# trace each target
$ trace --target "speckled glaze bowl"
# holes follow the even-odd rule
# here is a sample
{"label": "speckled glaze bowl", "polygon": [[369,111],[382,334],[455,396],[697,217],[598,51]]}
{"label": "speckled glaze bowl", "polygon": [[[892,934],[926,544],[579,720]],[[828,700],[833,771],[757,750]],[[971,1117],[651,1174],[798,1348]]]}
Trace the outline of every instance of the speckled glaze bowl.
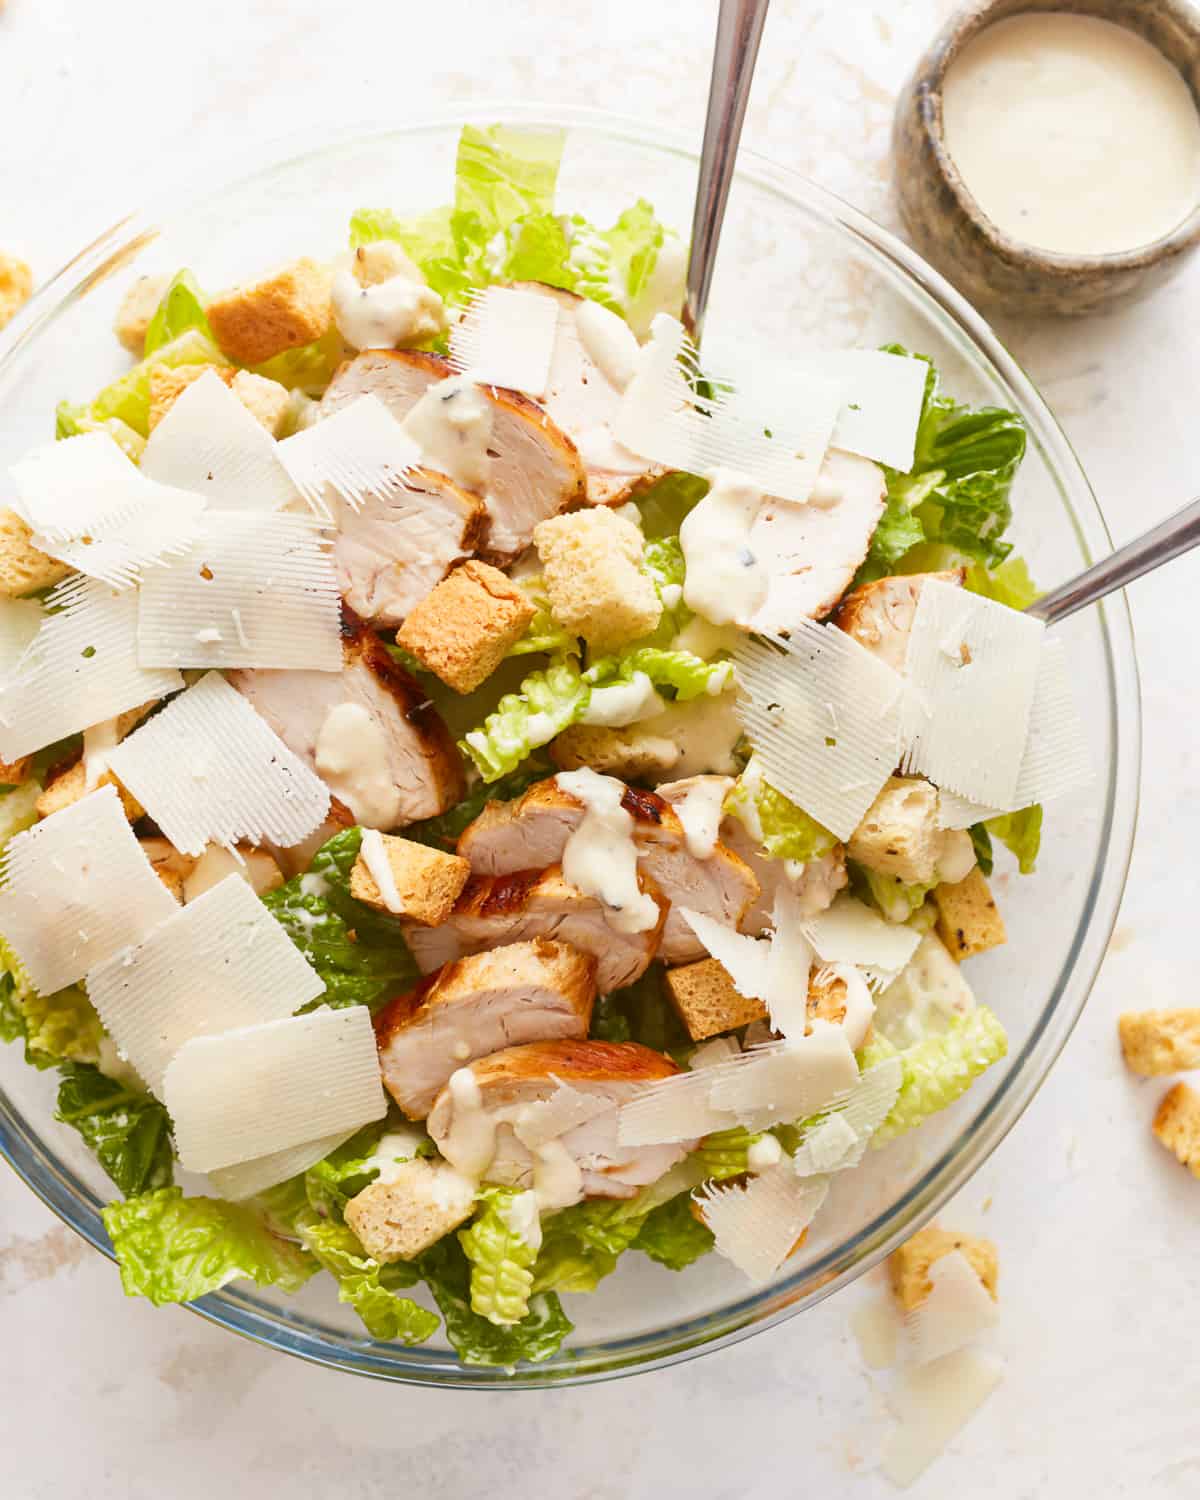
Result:
{"label": "speckled glaze bowl", "polygon": [[1157,48],[1181,73],[1200,109],[1200,13],[1184,0],[978,0],[955,13],[920,60],[898,99],[894,117],[893,154],[895,185],[902,218],[915,246],[968,298],[986,308],[1024,314],[1088,314],[1115,300],[1141,295],[1170,277],[1200,241],[1200,201],[1173,232],[1128,252],[1083,256],[1050,253],[1009,238],[987,218],[971,195],[946,148],[943,131],[942,84],[950,66],[963,47],[989,25],[1017,14],[1039,11],[1070,12],[1109,21],[1133,31]]}

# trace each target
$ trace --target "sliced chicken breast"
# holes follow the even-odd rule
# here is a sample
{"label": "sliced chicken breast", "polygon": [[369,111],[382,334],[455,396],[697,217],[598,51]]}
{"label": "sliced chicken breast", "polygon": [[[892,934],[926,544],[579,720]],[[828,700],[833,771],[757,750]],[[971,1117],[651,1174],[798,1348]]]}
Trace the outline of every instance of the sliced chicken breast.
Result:
{"label": "sliced chicken breast", "polygon": [[[445,725],[419,685],[391,657],[381,641],[352,610],[342,606],[343,672],[243,669],[228,672],[228,678],[291,749],[302,757],[325,779],[333,795],[348,807],[355,822],[387,830],[442,813],[463,798],[465,786],[461,757]],[[330,745],[330,723],[340,724],[336,748]],[[339,710],[339,720],[330,720],[333,710]]]}
{"label": "sliced chicken breast", "polygon": [[596,959],[567,945],[538,938],[450,962],[411,991],[391,1001],[373,1018],[384,1086],[411,1119],[423,1119],[453,1072],[468,1062],[520,1043],[586,1036],[596,993]]}
{"label": "sliced chicken breast", "polygon": [[[483,501],[489,513],[490,531],[480,556],[499,565],[513,560],[530,545],[535,525],[586,498],[586,475],[576,447],[540,406],[520,393],[489,385],[483,388],[492,406],[491,473]],[[341,366],[322,398],[321,415],[328,416],[367,393],[377,396],[397,419],[403,419],[430,386],[457,373],[443,357],[420,351],[371,350]]]}
{"label": "sliced chicken breast", "polygon": [[661,466],[650,464],[616,441],[613,430],[622,393],[590,355],[577,325],[577,312],[586,300],[574,293],[537,282],[517,282],[514,288],[553,299],[559,310],[555,344],[545,396],[542,403],[555,423],[573,440],[587,471],[587,501],[592,504],[622,504],[666,472]]}
{"label": "sliced chicken breast", "polygon": [[769,929],[776,896],[781,888],[789,889],[797,899],[802,916],[814,916],[831,905],[835,896],[847,883],[844,846],[838,844],[826,855],[803,864],[767,856],[738,818],[728,816],[721,825],[721,838],[754,872],[760,887],[760,893],[743,914],[739,923],[739,931],[757,936]]}
{"label": "sliced chicken breast", "polygon": [[426,1127],[445,1157],[454,1164],[464,1148],[475,1150],[485,1135],[491,1156],[483,1175],[490,1180],[528,1188],[534,1186],[539,1167],[539,1148],[526,1146],[519,1137],[531,1106],[552,1098],[563,1085],[604,1105],[593,1117],[556,1137],[578,1174],[575,1197],[627,1198],[671,1169],[696,1143],[627,1147],[617,1141],[617,1111],[646,1085],[680,1072],[672,1060],[640,1044],[562,1041],[512,1047],[473,1064],[470,1070],[479,1094],[464,1107],[455,1101],[455,1089],[442,1089],[429,1115]]}
{"label": "sliced chicken breast", "polygon": [[819,484],[835,498],[828,502],[813,500],[801,505],[774,498],[766,500],[751,531],[749,545],[771,575],[766,600],[751,621],[752,629],[784,633],[803,618],[821,619],[838,603],[865,557],[885,505],[886,487],[882,469],[865,459],[831,448],[824,459]]}
{"label": "sliced chicken breast", "polygon": [[[561,867],[555,865],[543,870],[529,870],[500,875],[471,875],[449,917],[437,927],[405,927],[407,943],[425,974],[448,962],[502,944],[537,938],[554,939],[594,956],[597,962],[596,983],[601,994],[629,985],[645,971],[656,951],[669,905],[660,897],[660,921],[655,928],[635,934],[620,933],[607,924],[601,902],[585,895],[563,878]],[[649,878],[642,876],[642,888],[657,896]]]}
{"label": "sliced chicken breast", "polygon": [[[673,906],[688,906],[729,925],[736,925],[759,893],[758,881],[745,862],[719,841],[709,859],[699,859],[688,851],[685,833],[677,815],[663,798],[647,790],[626,788],[622,804],[634,819],[634,839],[639,851],[639,866]],[[584,804],[560,789],[554,777],[533,785],[522,797],[508,803],[490,803],[459,838],[458,851],[479,873],[498,874],[559,863],[567,840],[583,820]],[[671,910],[663,929],[658,955],[670,963],[682,963],[705,955],[705,950],[679,912]]]}
{"label": "sliced chicken breast", "polygon": [[832,623],[855,639],[876,657],[897,672],[904,672],[909,638],[922,588],[926,580],[932,578],[954,586],[963,586],[965,569],[959,568],[934,573],[890,576],[863,585],[846,595],[832,617]]}
{"label": "sliced chicken breast", "polygon": [[340,591],[347,604],[361,617],[381,627],[399,627],[408,612],[437,585],[457,562],[473,555],[484,542],[488,531],[488,513],[482,500],[444,476],[425,469],[418,469],[398,488],[368,495],[358,512],[342,502],[337,505],[335,557]]}
{"label": "sliced chicken breast", "polygon": [[287,879],[307,871],[320,848],[339,833],[355,825],[355,817],[346,806],[336,798],[332,798],[327,818],[305,839],[298,844],[285,849],[275,845],[266,845]]}

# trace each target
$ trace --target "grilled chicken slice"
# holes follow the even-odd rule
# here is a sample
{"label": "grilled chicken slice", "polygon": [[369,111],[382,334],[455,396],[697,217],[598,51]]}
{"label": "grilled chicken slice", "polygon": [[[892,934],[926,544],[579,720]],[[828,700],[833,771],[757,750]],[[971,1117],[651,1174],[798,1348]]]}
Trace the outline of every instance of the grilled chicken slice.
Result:
{"label": "grilled chicken slice", "polygon": [[[632,983],[645,971],[657,949],[668,902],[659,898],[660,920],[655,928],[635,934],[620,933],[606,923],[603,905],[565,880],[558,865],[542,870],[529,870],[500,875],[471,875],[449,917],[437,927],[405,927],[406,940],[423,972],[428,973],[447,962],[501,944],[542,937],[565,943],[597,959],[596,984],[602,994]],[[656,895],[651,882],[642,876],[642,888]]]}
{"label": "grilled chicken slice", "polygon": [[785,633],[803,618],[822,619],[841,598],[867,554],[872,536],[884,510],[886,490],[884,475],[875,463],[832,448],[825,457],[818,486],[835,498],[828,502],[814,499],[802,505],[768,497],[751,529],[749,548],[765,564],[770,576],[767,598],[750,623],[754,630]]}
{"label": "grilled chicken slice", "polygon": [[863,585],[846,595],[832,617],[832,623],[855,639],[876,657],[897,672],[904,672],[909,638],[922,588],[926,580],[932,578],[954,586],[963,586],[966,569],[958,568],[926,574],[888,576]]}
{"label": "grilled chicken slice", "polygon": [[[622,805],[634,820],[634,839],[640,854],[639,866],[673,906],[688,906],[728,925],[735,925],[759,893],[758,881],[744,862],[720,841],[709,859],[699,859],[688,851],[683,827],[673,809],[657,793],[626,787]],[[584,804],[559,787],[554,777],[534,784],[522,797],[508,803],[490,802],[477,819],[465,829],[458,842],[458,853],[469,860],[475,872],[501,874],[559,863],[567,840],[584,818]],[[658,955],[671,964],[705,956],[705,950],[682,916],[672,909],[664,926]]]}
{"label": "grilled chicken slice", "polygon": [[621,504],[667,472],[660,466],[650,464],[617,442],[612,432],[622,393],[590,356],[577,324],[577,311],[585,306],[593,313],[598,306],[571,292],[536,282],[517,282],[514,288],[553,299],[559,308],[556,338],[543,404],[553,420],[573,440],[587,471],[587,501],[592,504]]}
{"label": "grilled chicken slice", "polygon": [[[298,670],[238,669],[226,675],[287,745],[310,764],[359,823],[386,831],[443,812],[463,798],[465,787],[461,759],[448,730],[416,681],[393,660],[380,640],[349,608],[342,606],[343,666],[341,674]],[[328,745],[330,711],[354,705],[354,714],[344,714],[345,729],[335,746]]]}
{"label": "grilled chicken slice", "polygon": [[521,1043],[586,1036],[596,993],[596,959],[565,944],[538,938],[450,962],[411,991],[390,1001],[373,1019],[384,1085],[403,1111],[412,1119],[423,1119],[453,1072],[469,1061]]}
{"label": "grilled chicken slice", "polygon": [[[512,561],[529,546],[537,523],[586,498],[586,476],[576,447],[537,404],[519,393],[497,387],[483,387],[492,405],[491,472],[484,501],[490,517],[490,531],[481,555],[497,565]],[[399,421],[403,419],[430,386],[457,373],[443,357],[424,352],[371,350],[341,366],[322,398],[321,415],[328,416],[367,393],[377,396]]]}
{"label": "grilled chicken slice", "polygon": [[325,820],[306,838],[298,844],[285,848],[272,844],[264,844],[283,872],[286,879],[307,872],[315,855],[324,844],[346,829],[355,826],[355,817],[345,805],[336,798],[331,798],[329,811]]}
{"label": "grilled chicken slice", "polygon": [[417,469],[399,487],[368,495],[358,511],[339,501],[335,510],[337,533],[335,556],[340,591],[347,604],[361,617],[381,627],[399,627],[409,611],[437,585],[457,562],[473,555],[485,541],[489,522],[483,500],[432,470]]}
{"label": "grilled chicken slice", "polygon": [[848,884],[844,847],[839,843],[826,855],[803,864],[767,856],[739,819],[729,816],[721,824],[721,838],[753,871],[759,883],[760,893],[743,914],[738,926],[741,931],[758,937],[769,929],[776,895],[781,887],[790,889],[797,899],[801,915],[807,917],[814,916],[831,905],[835,895]]}
{"label": "grilled chicken slice", "polygon": [[[429,1114],[427,1128],[444,1156],[460,1168],[477,1165],[479,1154],[492,1154],[482,1173],[489,1180],[528,1188],[534,1185],[546,1148],[528,1147],[518,1138],[524,1110],[552,1097],[562,1085],[591,1097],[603,1108],[587,1121],[555,1138],[579,1177],[574,1183],[574,1201],[581,1197],[626,1198],[657,1179],[683,1158],[695,1143],[628,1147],[617,1143],[617,1111],[646,1085],[680,1072],[669,1058],[639,1044],[559,1041],[512,1047],[476,1062],[470,1069],[479,1095],[464,1106],[456,1102],[453,1086],[442,1090]],[[464,1152],[475,1156],[473,1163],[464,1160]],[[486,1150],[478,1152],[481,1138]]]}

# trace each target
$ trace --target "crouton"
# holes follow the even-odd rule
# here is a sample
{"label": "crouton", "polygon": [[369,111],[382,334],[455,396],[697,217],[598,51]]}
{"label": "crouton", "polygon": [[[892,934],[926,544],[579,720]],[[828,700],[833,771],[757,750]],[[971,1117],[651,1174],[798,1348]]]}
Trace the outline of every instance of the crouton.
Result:
{"label": "crouton", "polygon": [[143,852],[161,881],[176,899],[182,903],[184,899],[184,882],[196,866],[197,857],[180,853],[165,837],[146,837],[138,841]]}
{"label": "crouton", "polygon": [[523,633],[536,610],[526,595],[499,570],[473,559],[456,568],[408,613],[396,638],[399,644],[459,694],[470,693],[489,677]]}
{"label": "crouton", "polygon": [[1160,1104],[1153,1121],[1153,1132],[1160,1142],[1174,1153],[1179,1162],[1200,1179],[1200,1094],[1184,1083],[1178,1083],[1167,1093]]}
{"label": "crouton", "polygon": [[986,881],[981,871],[975,866],[964,879],[955,883],[942,883],[934,888],[932,895],[937,911],[936,931],[953,958],[960,961],[1006,942],[1006,929]]}
{"label": "crouton", "polygon": [[680,754],[677,744],[664,736],[650,733],[641,725],[636,724],[620,728],[582,725],[571,726],[552,741],[549,747],[550,757],[561,770],[573,770],[585,767],[626,780],[654,781],[666,775],[678,762]]}
{"label": "crouton", "polygon": [[238,370],[232,379],[231,388],[242,404],[273,437],[280,437],[290,414],[291,394],[287,388],[279,382],[245,370]]}
{"label": "crouton", "polygon": [[552,517],[539,523],[534,531],[534,543],[542,563],[546,588],[554,618],[570,632],[584,637],[595,652],[603,652],[651,632],[658,623],[662,607],[652,579],[640,569],[644,542],[640,529],[631,521],[602,506]]}
{"label": "crouton", "polygon": [[328,330],[332,321],[329,270],[312,259],[302,258],[279,268],[255,282],[240,285],[215,297],[206,310],[209,324],[221,349],[238,364],[257,365],[287,350],[314,342]]}
{"label": "crouton", "polygon": [[232,367],[206,363],[177,366],[152,365],[149,372],[149,406],[148,429],[151,433],[167,414],[183,391],[206,373],[211,372],[231,387],[236,372]]}
{"label": "crouton", "polygon": [[143,357],[147,331],[172,277],[166,275],[145,275],[136,279],[127,290],[118,310],[113,327],[114,334],[125,348],[139,359]]}
{"label": "crouton", "polygon": [[692,1040],[697,1042],[767,1017],[767,1010],[760,1000],[744,998],[737,990],[728,972],[718,960],[710,958],[667,970],[665,977],[668,994]]}
{"label": "crouton", "polygon": [[32,292],[33,280],[31,268],[25,262],[13,255],[0,252],[0,328],[4,327],[29,298]]}
{"label": "crouton", "polygon": [[387,904],[364,855],[360,852],[351,873],[350,893],[353,897],[378,911],[402,916],[423,926],[436,927],[449,916],[471,873],[471,866],[467,860],[396,836],[380,835],[398,901],[398,912]]}
{"label": "crouton", "polygon": [[412,260],[396,240],[378,240],[357,247],[353,254],[353,273],[359,284],[365,287],[380,284],[398,275],[417,283],[423,283],[425,279],[416,263]]}
{"label": "crouton", "polygon": [[11,763],[0,760],[0,786],[13,787],[21,785],[29,780],[33,761],[33,755],[26,755]]}
{"label": "crouton", "polygon": [[908,884],[926,884],[933,880],[942,831],[937,826],[938,792],[929,782],[921,778],[891,776],[884,785],[846,845],[848,858],[873,870],[896,877]]}
{"label": "crouton", "polygon": [[821,1020],[840,1025],[845,1018],[847,1007],[847,981],[829,969],[815,968],[811,974],[806,1003],[807,1024],[805,1032],[811,1032],[813,1020]]}
{"label": "crouton", "polygon": [[32,529],[12,510],[0,510],[0,597],[19,597],[50,587],[65,578],[70,570],[67,566],[43,552],[31,543]]}
{"label": "crouton", "polygon": [[1200,1067],[1200,1008],[1126,1012],[1119,1017],[1119,1037],[1126,1064],[1132,1071],[1147,1077]]}
{"label": "crouton", "polygon": [[[46,818],[80,800],[96,787],[88,788],[85,763],[82,758],[51,776],[35,803],[35,809],[39,818]],[[105,771],[97,780],[96,786],[111,784],[117,788],[123,811],[131,824],[144,816],[145,809],[117,780],[111,771]]]}
{"label": "crouton", "polygon": [[933,1291],[933,1284],[929,1274],[930,1267],[945,1255],[954,1251],[960,1252],[970,1264],[993,1299],[997,1301],[998,1259],[995,1244],[984,1238],[947,1231],[935,1226],[927,1226],[894,1252],[888,1261],[893,1294],[905,1313],[919,1307]]}
{"label": "crouton", "polygon": [[384,1264],[413,1258],[470,1218],[474,1205],[474,1184],[444,1165],[417,1158],[395,1167],[388,1182],[375,1182],[349,1200],[344,1210],[345,1220],[370,1256]]}

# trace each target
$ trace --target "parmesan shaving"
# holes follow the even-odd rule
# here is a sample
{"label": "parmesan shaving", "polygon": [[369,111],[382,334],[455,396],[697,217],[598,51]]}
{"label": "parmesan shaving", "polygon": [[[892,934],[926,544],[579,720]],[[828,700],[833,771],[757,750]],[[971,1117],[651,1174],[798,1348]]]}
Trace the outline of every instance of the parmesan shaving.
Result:
{"label": "parmesan shaving", "polygon": [[280,460],[276,441],[227,385],[213,371],[207,371],[183,390],[151,433],[141,460],[141,472],[163,483],[203,495],[208,504],[241,511],[273,511],[296,501],[296,490]]}
{"label": "parmesan shaving", "polygon": [[906,473],[912,469],[918,426],[923,406],[927,365],[922,359],[877,350],[856,349],[833,352],[821,361],[822,369],[843,383],[845,397],[832,438],[832,445]]}
{"label": "parmesan shaving", "polygon": [[903,1066],[898,1057],[889,1057],[864,1073],[844,1101],[829,1112],[821,1123],[805,1134],[792,1158],[792,1166],[798,1177],[849,1169],[860,1164],[870,1138],[891,1112],[903,1080]]}
{"label": "parmesan shaving", "polygon": [[808,918],[804,930],[819,957],[828,964],[851,964],[892,975],[905,968],[921,941],[920,932],[905,925],[889,923],[876,912],[846,893],[840,893],[827,909]]}
{"label": "parmesan shaving", "polygon": [[555,1092],[546,1099],[532,1102],[520,1108],[513,1122],[513,1130],[518,1140],[530,1150],[534,1150],[609,1111],[613,1101],[603,1095],[585,1093],[560,1082]]}
{"label": "parmesan shaving", "polygon": [[912,1485],[962,1429],[999,1383],[1004,1369],[999,1359],[968,1348],[951,1353],[936,1361],[904,1372],[892,1399],[900,1421],[886,1442],[881,1467],[889,1479],[901,1488]]}
{"label": "parmesan shaving", "polygon": [[242,696],[216,672],[209,673],[126,739],[112,755],[112,770],[181,853],[200,855],[208,843],[274,845],[287,848],[299,843],[325,819],[331,798],[326,785],[280,739]]}
{"label": "parmesan shaving", "polygon": [[717,959],[728,974],[739,994],[746,999],[766,1001],[769,982],[768,972],[771,944],[769,939],[761,939],[739,933],[736,929],[691,908],[680,906],[678,911],[713,958]]}
{"label": "parmesan shaving", "polygon": [[171,901],[171,915],[136,945],[116,953],[87,972],[88,994],[117,1047],[160,1097],[165,1069],[176,1051],[190,1039],[287,1016],[325,991],[323,982],[240,874],[227,877],[180,909]]}
{"label": "parmesan shaving", "polygon": [[340,671],[343,662],[339,593],[330,539],[308,515],[210,510],[205,516],[198,544],[186,558],[148,574],[141,590],[138,629],[139,661],[143,667],[244,667]]}
{"label": "parmesan shaving", "polygon": [[1042,621],[931,577],[921,589],[908,644],[906,670],[908,681],[901,726],[905,772],[925,775],[938,786],[988,806],[1010,805],[1016,792],[1028,735],[1045,631]]}
{"label": "parmesan shaving", "polygon": [[0,861],[0,932],[16,954],[35,988],[48,996],[82,978],[95,964],[140,938],[178,910],[174,899],[155,873],[125,818],[116,789],[109,784],[11,838]]}
{"label": "parmesan shaving", "polygon": [[327,1135],[350,1132],[384,1116],[387,1109],[370,1015],[363,1005],[334,1010],[324,1009],[187,1040],[165,1070],[163,1098],[172,1118],[180,1163],[188,1170],[208,1172],[274,1154]]}
{"label": "parmesan shaving", "polygon": [[687,1067],[693,1072],[712,1067],[740,1055],[741,1048],[736,1037],[730,1036],[718,1036],[702,1043],[695,1049],[688,1060]]}
{"label": "parmesan shaving", "polygon": [[715,1108],[710,1100],[714,1079],[735,1063],[724,1063],[673,1076],[641,1089],[631,1101],[619,1108],[617,1124],[618,1142],[623,1146],[670,1144],[693,1140],[708,1134],[730,1128],[738,1122],[732,1112]]}
{"label": "parmesan shaving", "polygon": [[228,1167],[215,1169],[208,1174],[210,1183],[219,1196],[232,1202],[240,1202],[305,1171],[330,1154],[353,1134],[354,1130],[342,1130],[330,1135]]}
{"label": "parmesan shaving", "polygon": [[813,955],[812,946],[804,932],[800,904],[795,892],[785,883],[781,882],[776,894],[772,917],[774,929],[767,960],[765,994],[761,997],[767,1005],[773,1029],[789,1040],[800,1040],[806,1033],[808,1024],[807,999]]}
{"label": "parmesan shaving", "polygon": [[822,1179],[798,1180],[782,1163],[753,1177],[744,1186],[712,1187],[694,1195],[703,1218],[714,1235],[715,1249],[755,1283],[766,1283],[783,1264],[823,1203],[829,1186]]}
{"label": "parmesan shaving", "polygon": [[[759,756],[766,780],[844,841],[851,836],[896,765],[903,684],[899,676],[841,630],[804,620],[795,625],[789,640],[768,645],[756,640],[742,642],[734,653],[739,694],[737,713]],[[836,705],[837,726],[834,730],[829,704]]]}
{"label": "parmesan shaving", "polygon": [[995,1326],[998,1320],[997,1305],[969,1261],[958,1251],[952,1251],[934,1261],[928,1272],[933,1288],[924,1301],[906,1315],[906,1324],[910,1357],[914,1363],[925,1364],[957,1351]]}
{"label": "parmesan shaving", "polygon": [[558,308],[554,298],[512,288],[491,287],[471,293],[461,319],[450,334],[450,362],[457,371],[468,373],[474,381],[513,389],[540,398],[545,394],[555,345]]}
{"label": "parmesan shaving", "polygon": [[133,592],[114,593],[109,587],[89,579],[71,578],[58,587],[46,600],[50,608],[37,635],[0,691],[0,758],[10,762],[149,701],[164,697],[184,686],[182,678],[176,670],[142,670],[136,654],[137,598]]}
{"label": "parmesan shaving", "polygon": [[404,493],[408,474],[419,461],[419,448],[376,396],[366,395],[277,445],[279,457],[297,489],[317,515],[327,518],[330,514],[329,491],[357,512],[369,496],[392,497]]}
{"label": "parmesan shaving", "polygon": [[841,1103],[859,1079],[857,1064],[842,1028],[814,1021],[810,1034],[800,1040],[760,1046],[731,1062],[699,1075],[711,1080],[709,1102],[713,1110],[736,1117],[738,1123],[755,1130],[808,1117]]}

